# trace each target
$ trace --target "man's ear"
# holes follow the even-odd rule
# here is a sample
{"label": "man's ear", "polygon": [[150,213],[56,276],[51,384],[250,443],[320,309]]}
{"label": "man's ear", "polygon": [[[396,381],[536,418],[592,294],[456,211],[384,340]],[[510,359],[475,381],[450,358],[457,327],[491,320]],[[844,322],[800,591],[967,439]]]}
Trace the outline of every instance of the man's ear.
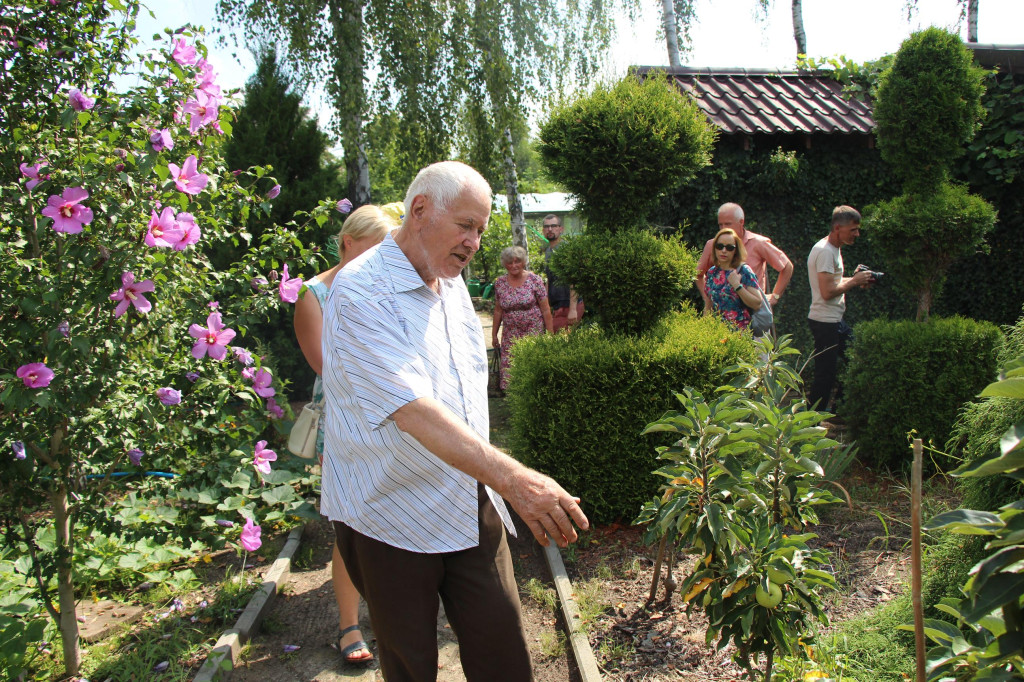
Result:
{"label": "man's ear", "polygon": [[414,217],[418,220],[423,219],[429,206],[429,198],[425,195],[421,194],[415,196],[412,201],[411,205],[408,210],[410,216]]}

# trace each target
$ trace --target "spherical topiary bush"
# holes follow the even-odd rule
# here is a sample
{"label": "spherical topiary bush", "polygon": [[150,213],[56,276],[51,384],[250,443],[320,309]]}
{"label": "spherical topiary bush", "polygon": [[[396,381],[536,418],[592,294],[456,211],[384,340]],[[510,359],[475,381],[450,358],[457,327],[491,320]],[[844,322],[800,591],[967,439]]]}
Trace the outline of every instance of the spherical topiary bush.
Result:
{"label": "spherical topiary bush", "polygon": [[907,194],[867,207],[864,220],[865,232],[875,251],[881,255],[890,278],[917,300],[919,322],[927,319],[933,301],[939,294],[950,266],[958,259],[972,254],[983,247],[985,235],[994,228],[996,213],[992,206],[981,197],[970,194],[963,185],[941,184],[933,193]]}
{"label": "spherical topiary bush", "polygon": [[663,239],[646,232],[625,232],[612,235],[584,235],[567,239],[553,254],[551,266],[559,276],[570,282],[585,301],[594,301],[593,316],[603,328],[612,332],[628,334],[641,334],[654,325],[662,315],[677,307],[692,284],[696,273],[696,256],[677,238]]}
{"label": "spherical topiary bush", "polygon": [[909,190],[934,187],[947,178],[951,163],[964,152],[966,143],[974,137],[984,112],[982,101],[984,70],[973,65],[973,57],[959,37],[944,30],[933,27],[914,34],[903,42],[890,68],[881,74],[874,114],[877,123],[878,142],[882,157],[892,165]]}
{"label": "spherical topiary bush", "polygon": [[589,230],[612,232],[644,224],[647,213],[656,205],[663,193],[676,187],[708,163],[716,132],[693,100],[680,94],[663,76],[650,75],[643,81],[632,75],[611,87],[600,85],[591,94],[555,109],[541,127],[539,151],[550,175],[576,196],[578,209],[586,216]]}

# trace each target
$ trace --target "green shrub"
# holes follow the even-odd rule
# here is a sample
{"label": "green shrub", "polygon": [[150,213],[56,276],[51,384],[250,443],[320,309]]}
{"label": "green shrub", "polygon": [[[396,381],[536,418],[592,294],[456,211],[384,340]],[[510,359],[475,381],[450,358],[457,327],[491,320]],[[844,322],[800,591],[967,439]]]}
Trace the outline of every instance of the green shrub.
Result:
{"label": "green shrub", "polygon": [[753,345],[749,336],[730,332],[723,322],[688,310],[668,316],[646,337],[612,336],[595,327],[581,329],[569,335],[547,335],[524,339],[516,346],[508,398],[512,419],[512,452],[519,460],[550,475],[573,494],[582,498],[582,504],[592,523],[604,523],[633,518],[638,508],[657,492],[659,482],[648,473],[657,467],[655,446],[665,444],[656,437],[639,435],[646,425],[677,404],[673,393],[686,386],[708,393],[721,383],[721,370],[742,357],[753,357]]}
{"label": "green shrub", "polygon": [[966,187],[947,183],[921,194],[905,194],[866,208],[864,222],[868,238],[883,260],[883,264],[890,277],[917,302],[919,321],[927,318],[933,302],[941,291],[952,262],[974,253],[984,246],[985,235],[992,230],[997,216],[993,207],[980,196],[969,194]]}
{"label": "green shrub", "polygon": [[958,36],[942,29],[933,27],[912,35],[903,42],[890,68],[881,74],[874,114],[878,127],[878,144],[883,158],[894,166],[895,171],[904,181],[907,191],[922,190],[936,186],[947,178],[953,161],[964,153],[966,144],[974,137],[984,113],[982,102],[984,70],[973,65],[973,55]]}
{"label": "green shrub", "polygon": [[845,397],[839,409],[849,425],[852,435],[861,445],[861,451],[874,465],[901,468],[909,463],[908,432],[915,428],[922,440],[943,444],[948,440],[957,412],[963,404],[972,399],[995,376],[997,355],[1002,343],[1002,334],[996,325],[953,316],[926,322],[875,320],[855,325],[855,338],[844,375]]}
{"label": "green shrub", "polygon": [[616,333],[639,334],[654,326],[660,317],[679,305],[692,285],[696,272],[696,254],[685,246],[679,238],[660,239],[647,232],[633,232],[611,235],[583,235],[566,239],[553,254],[551,267],[591,305],[587,309],[604,329]]}
{"label": "green shrub", "polygon": [[[1024,401],[1000,397],[988,397],[977,402],[965,404],[953,429],[952,435],[946,446],[948,452],[958,452],[965,463],[970,463],[996,451],[1004,434],[1015,424],[1024,421]],[[958,487],[963,495],[962,508],[992,511],[1024,495],[1021,483],[1004,476],[958,478]],[[1010,360],[1024,354],[1024,317],[1021,317],[1014,326],[1007,328],[1006,342],[999,356],[999,365],[1006,365]]]}
{"label": "green shrub", "polygon": [[590,230],[611,232],[644,224],[649,211],[656,206],[663,193],[678,186],[698,169],[708,164],[716,132],[693,99],[680,94],[664,77],[651,75],[643,82],[631,75],[612,86],[598,85],[592,93],[555,109],[541,128],[538,148],[549,175],[577,197],[577,206],[586,218]]}

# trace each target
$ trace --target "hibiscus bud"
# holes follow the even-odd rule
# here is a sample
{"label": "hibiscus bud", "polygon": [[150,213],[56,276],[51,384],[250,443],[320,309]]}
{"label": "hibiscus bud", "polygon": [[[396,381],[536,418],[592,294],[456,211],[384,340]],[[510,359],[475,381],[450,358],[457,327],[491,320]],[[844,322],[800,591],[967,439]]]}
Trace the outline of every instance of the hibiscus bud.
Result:
{"label": "hibiscus bud", "polygon": [[336,206],[336,210],[344,214],[350,213],[353,207],[352,203],[349,199],[345,198],[337,202]]}
{"label": "hibiscus bud", "polygon": [[16,460],[22,460],[26,459],[25,444],[21,441],[15,441],[12,445],[12,449]]}
{"label": "hibiscus bud", "polygon": [[277,281],[279,276],[277,272],[278,271],[271,271],[268,276],[271,282],[275,282]]}
{"label": "hibiscus bud", "polygon": [[125,164],[121,163],[117,163],[114,168],[118,172],[123,172],[125,169]]}
{"label": "hibiscus bud", "polygon": [[218,525],[224,527],[233,527],[234,525],[233,521],[221,519],[218,519],[214,522]]}
{"label": "hibiscus bud", "polygon": [[68,321],[64,320],[59,323],[57,327],[58,332],[65,338],[69,337],[70,326]]}
{"label": "hibiscus bud", "polygon": [[238,169],[231,171],[234,176],[237,177],[243,172],[241,169]]}
{"label": "hibiscus bud", "polygon": [[143,451],[137,448],[133,448],[127,452],[130,461],[133,466],[140,466],[144,454]]}
{"label": "hibiscus bud", "polygon": [[266,278],[257,276],[251,279],[250,284],[252,289],[258,291],[269,284],[268,280]]}
{"label": "hibiscus bud", "polygon": [[266,198],[269,200],[275,199],[280,193],[281,189],[281,185],[277,184],[270,189],[266,195]]}
{"label": "hibiscus bud", "polygon": [[199,372],[191,371],[185,374],[185,376],[190,382],[194,383],[200,376]]}
{"label": "hibiscus bud", "polygon": [[115,155],[116,155],[123,160],[127,158],[128,152],[125,148],[116,148],[114,151]]}

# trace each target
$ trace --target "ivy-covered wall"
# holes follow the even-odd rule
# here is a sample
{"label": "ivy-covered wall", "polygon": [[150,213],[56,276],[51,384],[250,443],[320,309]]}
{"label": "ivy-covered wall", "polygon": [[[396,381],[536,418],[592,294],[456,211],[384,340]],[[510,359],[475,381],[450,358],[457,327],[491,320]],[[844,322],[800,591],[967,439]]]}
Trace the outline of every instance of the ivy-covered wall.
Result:
{"label": "ivy-covered wall", "polygon": [[[808,352],[813,345],[806,320],[810,299],[806,260],[813,243],[828,234],[832,208],[843,203],[859,208],[895,194],[896,186],[877,150],[868,147],[866,137],[815,136],[809,150],[802,139],[781,135],[752,138],[749,150],[744,150],[740,139],[724,136],[718,141],[711,165],[664,202],[654,221],[683,230],[685,239],[699,250],[717,231],[717,207],[732,200],[744,207],[747,228],[768,237],[794,261],[794,275],[775,311],[779,334],[793,334],[796,347]],[[915,307],[884,280],[871,290],[855,292],[847,297],[847,320],[854,321],[880,317],[910,317]],[[850,270],[860,262],[878,269],[869,245],[863,238],[857,244],[843,249],[845,262]],[[769,277],[774,284],[775,272],[769,268]]]}
{"label": "ivy-covered wall", "polygon": [[[747,228],[770,237],[793,260],[796,272],[776,311],[778,332],[792,334],[797,347],[808,352],[813,345],[805,319],[811,301],[805,260],[813,244],[828,233],[831,209],[843,203],[861,209],[870,203],[895,196],[901,190],[876,148],[871,148],[862,136],[816,135],[807,149],[802,137],[779,135],[752,137],[749,151],[742,148],[742,139],[722,136],[716,144],[712,164],[699,172],[696,178],[666,199],[651,219],[665,226],[682,230],[686,241],[699,249],[717,230],[717,206],[732,200],[745,209]],[[1024,76],[990,76],[983,102],[989,115],[966,153],[956,178],[994,204],[1000,217],[989,239],[990,251],[961,261],[953,265],[946,285],[931,311],[937,316],[961,315],[1009,326],[1018,318],[1024,298],[1024,277],[1019,263],[1024,251]],[[882,317],[897,319],[914,317],[914,303],[899,292],[892,281],[883,280],[870,290],[856,291],[847,296],[846,320],[852,323]],[[874,255],[865,231],[858,243],[842,250],[848,271],[861,262],[879,270],[882,260]]]}

